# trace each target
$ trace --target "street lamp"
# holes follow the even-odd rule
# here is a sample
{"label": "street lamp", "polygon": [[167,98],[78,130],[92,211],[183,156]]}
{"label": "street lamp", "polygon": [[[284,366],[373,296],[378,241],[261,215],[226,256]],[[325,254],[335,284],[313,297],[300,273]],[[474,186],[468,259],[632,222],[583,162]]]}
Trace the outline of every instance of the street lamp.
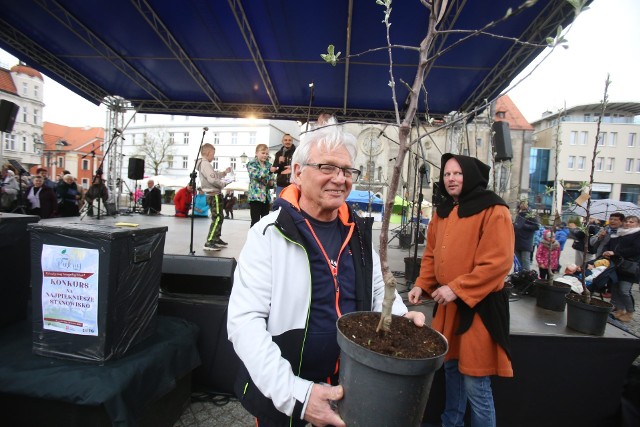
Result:
{"label": "street lamp", "polygon": [[240,157],[241,162],[245,165],[246,168],[246,162],[247,164],[248,157],[244,151]]}

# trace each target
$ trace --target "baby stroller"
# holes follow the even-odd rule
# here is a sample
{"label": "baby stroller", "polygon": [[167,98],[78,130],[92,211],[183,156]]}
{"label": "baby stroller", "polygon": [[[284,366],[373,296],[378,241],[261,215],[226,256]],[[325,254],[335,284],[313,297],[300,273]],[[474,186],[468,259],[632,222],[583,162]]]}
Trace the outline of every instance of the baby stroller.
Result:
{"label": "baby stroller", "polygon": [[[587,289],[592,293],[600,293],[601,297],[603,293],[610,291],[611,285],[617,282],[618,280],[615,270],[615,263],[611,260],[609,260],[609,266],[604,270],[587,285]],[[598,259],[591,261],[587,264],[593,264]]]}

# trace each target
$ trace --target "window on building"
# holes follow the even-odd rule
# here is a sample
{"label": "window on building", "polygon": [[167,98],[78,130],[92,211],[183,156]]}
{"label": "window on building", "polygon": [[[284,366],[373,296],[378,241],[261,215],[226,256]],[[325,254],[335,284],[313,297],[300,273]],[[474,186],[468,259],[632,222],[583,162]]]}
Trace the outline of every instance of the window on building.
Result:
{"label": "window on building", "polygon": [[213,139],[214,145],[218,145],[220,143],[219,132],[218,134],[217,132],[213,134]]}
{"label": "window on building", "polygon": [[503,111],[498,111],[497,114],[497,118],[502,119],[504,119],[506,117],[506,113]]}
{"label": "window on building", "polygon": [[216,158],[215,157],[212,163],[212,165],[213,169],[217,171],[219,167],[218,159]]}
{"label": "window on building", "polygon": [[630,133],[628,137],[628,142],[627,146],[630,147],[634,147],[636,142],[636,133]]}
{"label": "window on building", "polygon": [[584,121],[587,122],[591,122],[591,115],[589,114],[584,114]]}
{"label": "window on building", "polygon": [[586,131],[581,131],[580,134],[579,144],[582,145],[586,145],[588,137],[588,132]]}
{"label": "window on building", "polygon": [[174,160],[172,155],[168,155],[167,158],[167,167],[171,169],[173,166]]}
{"label": "window on building", "polygon": [[22,85],[22,95],[26,97],[27,95],[28,97],[28,84],[27,82],[23,82]]}
{"label": "window on building", "polygon": [[231,144],[233,145],[237,145],[238,141],[238,133],[236,132],[232,132],[231,135]]}
{"label": "window on building", "polygon": [[24,136],[22,138],[22,151],[25,152],[27,151],[27,138],[28,137]]}
{"label": "window on building", "polygon": [[604,157],[597,157],[596,159],[595,166],[595,170],[598,171],[602,171],[604,166]]}
{"label": "window on building", "polygon": [[256,144],[257,140],[257,136],[256,132],[250,132],[249,135],[249,142],[252,146]]}
{"label": "window on building", "polygon": [[609,141],[608,145],[612,147],[615,147],[617,144],[617,133],[615,132],[610,132],[609,135]]}
{"label": "window on building", "polygon": [[613,172],[615,167],[615,160],[613,157],[609,157],[607,160],[607,171],[609,172]]}
{"label": "window on building", "polygon": [[577,169],[580,170],[584,170],[586,161],[586,157],[584,156],[579,156],[578,159],[578,165]]}
{"label": "window on building", "polygon": [[231,157],[230,160],[230,167],[234,170],[236,169],[236,165],[237,161],[236,162],[236,157]]}
{"label": "window on building", "polygon": [[571,131],[570,134],[570,145],[575,145],[577,144],[578,132],[576,131]]}
{"label": "window on building", "polygon": [[377,181],[382,181],[382,168],[380,165],[377,169]]}
{"label": "window on building", "polygon": [[89,160],[85,159],[83,159],[82,162],[82,170],[89,170]]}
{"label": "window on building", "polygon": [[39,85],[35,85],[34,88],[34,97],[37,98],[39,97]]}
{"label": "window on building", "polygon": [[600,146],[604,146],[605,144],[606,138],[606,134],[605,132],[601,132],[598,134],[598,138],[597,145]]}
{"label": "window on building", "polygon": [[33,114],[33,123],[36,125],[40,124],[39,123],[39,111],[38,109],[34,109]]}
{"label": "window on building", "polygon": [[375,162],[371,161],[369,162],[367,162],[367,168],[365,180],[368,181],[373,181],[374,179],[375,166]]}
{"label": "window on building", "polygon": [[188,169],[188,156],[183,156],[182,159],[182,168],[184,169]]}
{"label": "window on building", "polygon": [[184,145],[188,145],[189,143],[189,138],[190,134],[186,132],[185,132],[183,136],[183,143]]}
{"label": "window on building", "polygon": [[29,107],[25,106],[20,109],[22,109],[23,119],[22,121],[25,123],[27,123],[28,119],[28,108]]}
{"label": "window on building", "polygon": [[88,190],[89,186],[89,182],[87,178],[82,178],[81,183],[83,189]]}
{"label": "window on building", "polygon": [[640,159],[636,159],[636,168],[635,172],[638,173],[640,173]]}
{"label": "window on building", "polygon": [[567,165],[568,169],[574,169],[575,165],[575,156],[569,156],[568,159],[568,163]]}
{"label": "window on building", "polygon": [[64,157],[61,157],[61,156],[57,158],[57,167],[60,168],[64,168]]}
{"label": "window on building", "polygon": [[174,144],[175,142],[175,133],[173,132],[169,132],[169,142],[170,144]]}
{"label": "window on building", "polygon": [[630,158],[628,158],[626,159],[625,168],[625,172],[631,172],[633,171],[634,159]]}
{"label": "window on building", "polygon": [[482,138],[476,138],[476,145],[477,147],[481,147],[482,145]]}

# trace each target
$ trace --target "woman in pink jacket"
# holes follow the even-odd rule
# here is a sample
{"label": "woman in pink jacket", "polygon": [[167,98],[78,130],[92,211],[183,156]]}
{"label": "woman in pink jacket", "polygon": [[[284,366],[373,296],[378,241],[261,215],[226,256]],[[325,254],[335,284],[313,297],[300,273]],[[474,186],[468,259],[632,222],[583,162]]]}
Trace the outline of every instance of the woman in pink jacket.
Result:
{"label": "woman in pink jacket", "polygon": [[543,238],[537,249],[536,255],[536,259],[539,269],[539,275],[542,280],[550,277],[551,272],[557,272],[559,267],[560,246],[553,235],[550,230],[546,230],[543,235]]}

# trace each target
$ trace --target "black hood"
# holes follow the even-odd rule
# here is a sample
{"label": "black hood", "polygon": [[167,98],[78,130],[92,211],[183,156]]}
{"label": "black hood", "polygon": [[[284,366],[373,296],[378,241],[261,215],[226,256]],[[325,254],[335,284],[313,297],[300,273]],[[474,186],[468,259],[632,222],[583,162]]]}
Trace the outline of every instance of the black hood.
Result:
{"label": "black hood", "polygon": [[[442,218],[447,218],[456,203],[459,205],[458,212],[458,216],[462,218],[474,215],[491,206],[498,205],[503,205],[508,207],[507,203],[493,191],[487,189],[489,179],[490,167],[479,160],[468,156],[445,153],[441,159],[441,165],[438,185],[439,189],[436,199],[437,203],[437,214]],[[459,163],[463,173],[463,184],[461,193],[458,202],[454,202],[453,198],[446,192],[443,175],[446,162],[454,157]]]}

